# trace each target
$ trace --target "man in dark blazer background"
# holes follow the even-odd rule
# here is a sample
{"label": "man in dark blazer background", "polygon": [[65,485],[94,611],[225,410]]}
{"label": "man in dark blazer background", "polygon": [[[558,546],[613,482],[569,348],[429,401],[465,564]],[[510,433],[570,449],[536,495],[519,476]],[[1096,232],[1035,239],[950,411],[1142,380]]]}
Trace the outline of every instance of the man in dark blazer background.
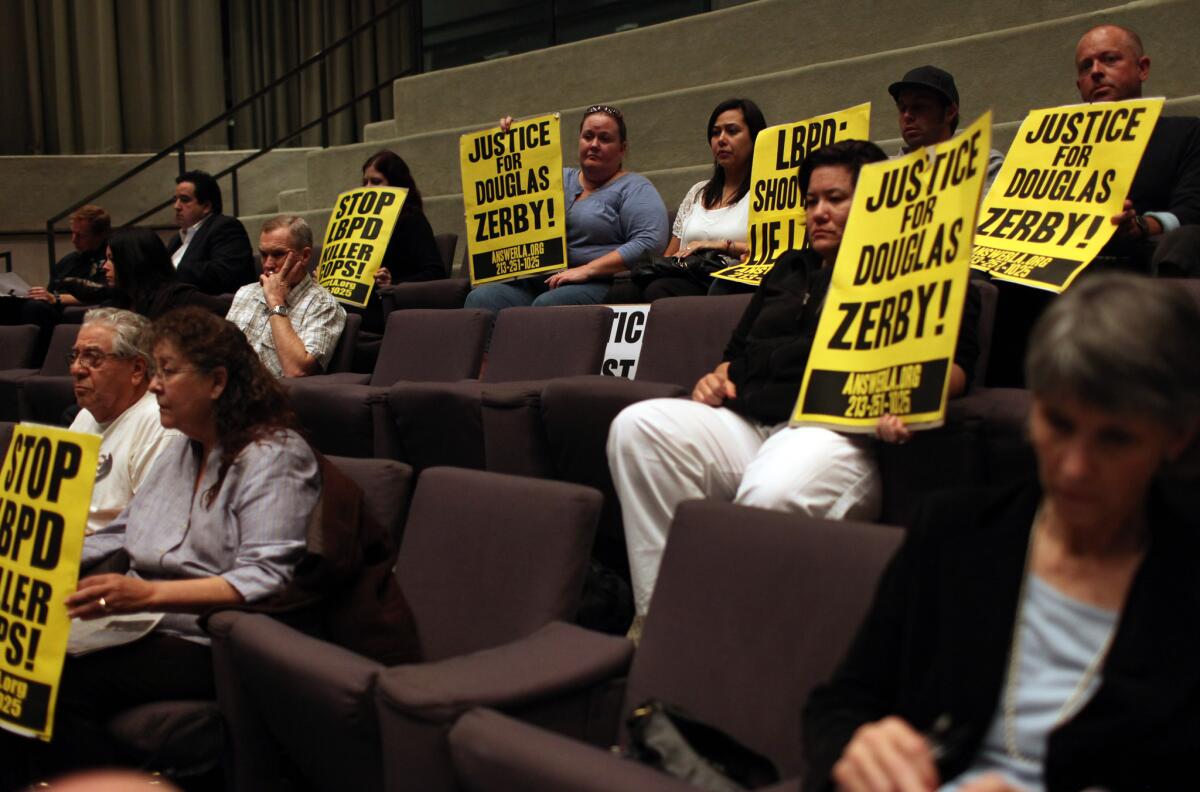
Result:
{"label": "man in dark blazer background", "polygon": [[168,247],[180,281],[191,284],[203,292],[216,295],[235,292],[242,286],[256,280],[253,263],[253,253],[246,230],[236,218],[222,214],[222,197],[218,182],[209,174],[202,171],[187,171],[176,179],[174,207],[176,221],[181,231],[170,239]]}

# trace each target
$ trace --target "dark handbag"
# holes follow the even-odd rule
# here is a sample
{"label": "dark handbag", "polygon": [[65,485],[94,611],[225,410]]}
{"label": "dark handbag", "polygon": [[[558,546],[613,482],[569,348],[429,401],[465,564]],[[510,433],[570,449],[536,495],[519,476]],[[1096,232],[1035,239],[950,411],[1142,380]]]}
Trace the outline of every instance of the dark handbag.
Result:
{"label": "dark handbag", "polygon": [[699,721],[677,708],[656,700],[650,700],[635,709],[627,721],[630,743],[627,756],[708,792],[737,792],[777,783],[780,779],[778,771],[769,759],[742,745],[723,732]]}
{"label": "dark handbag", "polygon": [[637,286],[644,288],[654,281],[663,278],[684,278],[706,287],[710,284],[712,273],[727,268],[737,261],[714,249],[705,249],[701,252],[681,258],[645,255],[634,261],[630,268],[631,278]]}

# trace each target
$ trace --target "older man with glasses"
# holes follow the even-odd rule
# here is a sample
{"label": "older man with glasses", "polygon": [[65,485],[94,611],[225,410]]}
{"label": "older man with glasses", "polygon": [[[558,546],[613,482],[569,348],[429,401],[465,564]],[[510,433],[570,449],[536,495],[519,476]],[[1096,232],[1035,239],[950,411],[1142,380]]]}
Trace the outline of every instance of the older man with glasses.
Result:
{"label": "older man with glasses", "polygon": [[139,487],[166,441],[179,433],[162,428],[156,399],[148,390],[153,367],[153,360],[143,348],[143,337],[150,323],[146,318],[133,312],[111,308],[98,308],[88,311],[68,358],[76,400],[81,409],[70,428],[75,431],[99,434],[102,439],[88,521],[88,533],[92,533],[106,525],[123,510]]}

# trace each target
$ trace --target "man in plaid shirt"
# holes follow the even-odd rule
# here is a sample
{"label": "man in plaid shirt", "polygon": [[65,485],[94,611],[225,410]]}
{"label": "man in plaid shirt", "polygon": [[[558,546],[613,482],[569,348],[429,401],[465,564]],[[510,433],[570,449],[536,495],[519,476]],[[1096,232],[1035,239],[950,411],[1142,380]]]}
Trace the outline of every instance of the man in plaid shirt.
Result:
{"label": "man in plaid shirt", "polygon": [[296,216],[279,216],[268,221],[261,230],[260,243],[263,271],[259,283],[241,286],[226,317],[240,328],[267,368],[277,377],[297,377],[322,372],[328,364],[345,324],[345,311],[327,291],[316,284],[308,273],[308,262],[312,253],[313,235],[305,220]]}

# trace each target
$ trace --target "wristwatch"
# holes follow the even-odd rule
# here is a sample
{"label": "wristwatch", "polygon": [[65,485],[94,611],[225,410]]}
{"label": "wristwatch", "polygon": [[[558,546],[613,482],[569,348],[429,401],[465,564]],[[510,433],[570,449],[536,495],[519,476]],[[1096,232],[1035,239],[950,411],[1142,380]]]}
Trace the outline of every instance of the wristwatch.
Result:
{"label": "wristwatch", "polygon": [[272,316],[288,316],[289,311],[286,305],[282,304],[269,309],[268,314]]}

